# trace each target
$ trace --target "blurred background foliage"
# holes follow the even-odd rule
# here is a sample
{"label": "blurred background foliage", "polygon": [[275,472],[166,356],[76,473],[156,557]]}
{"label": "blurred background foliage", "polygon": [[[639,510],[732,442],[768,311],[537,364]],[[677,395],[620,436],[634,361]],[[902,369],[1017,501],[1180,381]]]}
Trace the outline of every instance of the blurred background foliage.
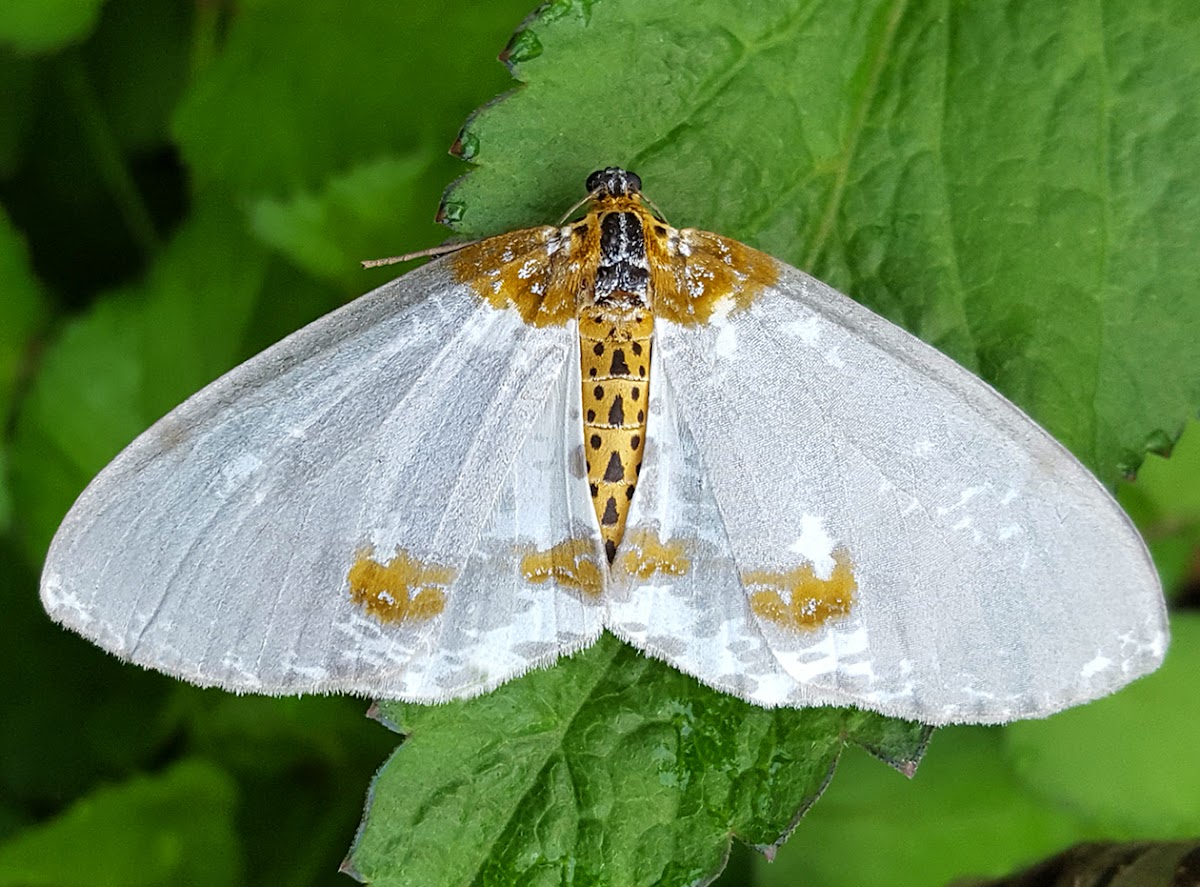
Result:
{"label": "blurred background foliage", "polygon": [[[374,772],[397,743],[394,734],[364,717],[365,702],[348,698],[260,699],[197,690],[120,663],[48,623],[35,597],[40,558],[59,519],[84,484],[124,443],[194,390],[281,336],[388,278],[358,270],[357,259],[428,247],[447,235],[433,220],[443,189],[468,167],[446,153],[470,113],[517,84],[496,58],[531,7],[530,0],[454,3],[245,0],[7,0],[0,20],[0,529],[0,885],[336,884]],[[934,342],[1018,399],[1109,482],[1151,450],[1169,450],[1200,395],[1196,86],[1197,12],[1184,0],[1070,13],[1019,1],[994,4],[995,21],[928,4],[790,2],[782,25],[731,3],[664,4],[585,0],[561,3],[508,49],[526,89],[475,118],[456,146],[481,166],[448,202],[461,230],[475,234],[557,219],[594,165],[633,165],[673,221],[721,229],[806,267]],[[930,884],[968,873],[998,873],[1087,838],[1172,838],[1200,834],[1200,768],[1194,748],[1200,631],[1195,612],[1200,534],[1200,431],[1190,429],[1169,461],[1152,455],[1121,498],[1148,537],[1175,604],[1173,649],[1163,671],[1113,698],[1036,724],[940,730],[912,783],[857,751],[847,752],[831,787],[770,866],[739,845],[721,884]],[[1099,131],[1101,184],[1022,191],[1029,168],[1060,182],[1092,164]],[[1103,382],[1102,357],[1114,382],[1082,396],[1072,387],[1075,363]],[[1101,296],[1079,282],[1074,253],[1101,270]],[[1087,308],[1102,296],[1122,318],[1100,331]],[[777,60],[759,84],[736,85],[765,58]],[[1124,350],[1112,350],[1112,329],[1128,329]]]}

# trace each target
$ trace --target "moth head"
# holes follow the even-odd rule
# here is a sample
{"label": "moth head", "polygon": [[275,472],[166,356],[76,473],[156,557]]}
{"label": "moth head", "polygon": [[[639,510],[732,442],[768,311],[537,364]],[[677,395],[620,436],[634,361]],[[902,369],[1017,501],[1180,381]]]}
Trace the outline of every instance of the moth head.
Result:
{"label": "moth head", "polygon": [[617,167],[608,167],[591,173],[586,182],[586,189],[593,198],[610,197],[627,197],[639,194],[643,186],[640,177],[636,174]]}

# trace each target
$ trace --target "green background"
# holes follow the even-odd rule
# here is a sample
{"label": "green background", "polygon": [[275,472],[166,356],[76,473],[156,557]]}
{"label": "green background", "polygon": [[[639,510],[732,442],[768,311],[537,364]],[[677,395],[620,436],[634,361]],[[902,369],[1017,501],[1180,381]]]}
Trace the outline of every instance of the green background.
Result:
{"label": "green background", "polygon": [[[594,168],[617,163],[635,169],[673,224],[703,226],[738,238],[805,268],[941,348],[1006,392],[1114,486],[1151,451],[1166,452],[1200,405],[1200,10],[1193,2],[1053,4],[787,0],[778,4],[617,0],[554,3],[512,38],[530,3],[8,1],[0,7],[0,886],[351,883],[335,869],[348,853],[373,775],[395,750],[399,737],[365,715],[366,701],[235,697],[128,667],[57,628],[41,614],[35,580],[47,542],[72,499],[118,449],[175,403],[275,339],[388,278],[359,270],[356,260],[424,248],[449,232],[433,223],[444,187],[474,169],[447,194],[443,214],[466,237],[557,220]],[[385,717],[413,738],[395,754],[376,782],[371,816],[352,861],[381,883],[434,884],[433,877],[453,859],[461,870],[453,883],[689,883],[719,869],[731,833],[771,846],[817,796],[848,737],[886,757],[905,759],[924,735],[840,713],[767,715],[694,686],[611,642],[480,702],[429,709],[389,706]],[[1113,698],[1047,720],[1005,727],[938,730],[912,782],[853,745],[840,756],[836,776],[771,863],[735,844],[722,884],[933,884],[958,876],[999,874],[1082,839],[1169,839],[1200,835],[1200,431],[1188,431],[1170,460],[1149,456],[1136,484],[1120,491],[1150,542],[1174,605],[1168,664]],[[505,816],[502,829],[470,830],[464,817],[475,808]],[[450,770],[488,760],[503,779]]]}

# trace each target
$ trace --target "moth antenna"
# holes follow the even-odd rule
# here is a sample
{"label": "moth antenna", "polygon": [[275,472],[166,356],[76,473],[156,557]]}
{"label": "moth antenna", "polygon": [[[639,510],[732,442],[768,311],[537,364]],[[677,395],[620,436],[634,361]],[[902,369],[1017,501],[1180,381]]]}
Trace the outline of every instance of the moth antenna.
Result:
{"label": "moth antenna", "polygon": [[590,201],[594,200],[598,193],[599,189],[590,192],[568,209],[560,219],[557,224],[561,226],[581,207]]}
{"label": "moth antenna", "polygon": [[670,227],[670,224],[663,213],[656,204],[640,191],[637,192],[637,193],[642,202],[649,206],[659,220]]}
{"label": "moth antenna", "polygon": [[367,260],[362,260],[360,263],[363,268],[370,268],[396,264],[424,257],[435,257],[452,253],[464,248],[481,242],[481,238],[472,241],[449,243],[397,256]]}

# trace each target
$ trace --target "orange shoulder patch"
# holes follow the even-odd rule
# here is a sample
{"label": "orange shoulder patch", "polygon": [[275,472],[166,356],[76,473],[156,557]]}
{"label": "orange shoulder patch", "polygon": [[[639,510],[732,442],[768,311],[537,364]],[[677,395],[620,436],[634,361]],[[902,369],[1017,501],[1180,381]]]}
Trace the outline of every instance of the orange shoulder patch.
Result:
{"label": "orange shoulder patch", "polygon": [[705,324],[716,314],[746,307],[763,287],[774,284],[778,278],[778,262],[770,256],[734,240],[697,229],[674,229],[660,222],[648,220],[646,242],[652,281],[655,316],[680,324]]}
{"label": "orange shoulder patch", "polygon": [[448,260],[456,281],[471,285],[481,297],[498,309],[514,306],[527,324],[540,327],[562,324],[576,317],[579,293],[585,281],[594,280],[599,255],[597,227],[578,223],[562,228],[544,226],[519,230],[487,239],[465,247],[451,255]]}

